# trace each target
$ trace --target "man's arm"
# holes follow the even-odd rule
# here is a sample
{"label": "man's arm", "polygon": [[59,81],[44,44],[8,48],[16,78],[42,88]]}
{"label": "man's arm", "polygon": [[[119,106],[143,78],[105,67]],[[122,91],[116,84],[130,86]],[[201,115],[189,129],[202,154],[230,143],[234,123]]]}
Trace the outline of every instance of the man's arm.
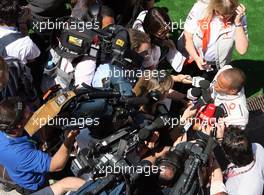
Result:
{"label": "man's arm", "polygon": [[49,171],[51,172],[55,172],[60,171],[64,168],[68,159],[72,148],[75,141],[76,136],[80,133],[79,132],[78,130],[74,130],[69,133],[61,147],[59,149],[52,158],[51,160],[50,169]]}

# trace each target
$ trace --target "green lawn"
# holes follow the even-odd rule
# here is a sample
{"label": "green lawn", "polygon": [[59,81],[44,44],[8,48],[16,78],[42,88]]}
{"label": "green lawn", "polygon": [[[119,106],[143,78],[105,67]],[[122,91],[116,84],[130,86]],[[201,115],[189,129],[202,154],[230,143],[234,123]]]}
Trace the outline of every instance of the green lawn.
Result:
{"label": "green lawn", "polygon": [[[247,96],[250,96],[259,94],[263,94],[264,82],[264,10],[264,0],[250,0],[246,1],[244,0],[240,2],[246,6],[247,10],[247,16],[250,45],[249,49],[246,55],[241,56],[235,52],[233,58],[232,64],[244,70],[247,76],[247,81],[246,88]],[[169,9],[169,13],[173,21],[178,21],[176,22],[184,21],[193,4],[197,1],[193,0],[160,0],[157,4],[157,6],[162,7],[166,7]]]}

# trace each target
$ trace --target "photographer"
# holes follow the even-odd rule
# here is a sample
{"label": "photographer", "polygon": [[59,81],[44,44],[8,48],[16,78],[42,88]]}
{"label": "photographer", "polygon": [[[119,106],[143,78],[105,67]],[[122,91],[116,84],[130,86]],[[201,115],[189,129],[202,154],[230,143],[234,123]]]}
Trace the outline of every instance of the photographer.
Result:
{"label": "photographer", "polygon": [[256,143],[251,143],[247,136],[245,132],[237,128],[232,128],[225,131],[224,138],[222,144],[223,149],[226,155],[227,159],[229,159],[230,163],[225,173],[226,185],[227,193],[231,195],[262,195],[263,191],[264,177],[263,178],[264,172],[264,150],[262,146]]}
{"label": "photographer", "polygon": [[[76,137],[80,131],[71,131],[66,137],[62,145],[53,157],[37,149],[35,141],[28,136],[24,130],[24,127],[31,115],[30,111],[28,106],[22,102],[19,98],[14,97],[4,101],[0,105],[0,113],[1,117],[0,122],[0,152],[1,150],[0,164],[5,167],[10,178],[19,186],[18,190],[25,194],[30,194],[39,190],[47,185],[47,181],[46,177],[48,172],[56,172],[63,169],[67,161]],[[45,191],[49,194],[57,194],[56,190],[64,191],[65,189],[69,190],[78,188],[85,183],[77,178],[62,181],[63,185],[56,186],[51,188],[46,188]],[[71,185],[76,181],[76,185]]]}

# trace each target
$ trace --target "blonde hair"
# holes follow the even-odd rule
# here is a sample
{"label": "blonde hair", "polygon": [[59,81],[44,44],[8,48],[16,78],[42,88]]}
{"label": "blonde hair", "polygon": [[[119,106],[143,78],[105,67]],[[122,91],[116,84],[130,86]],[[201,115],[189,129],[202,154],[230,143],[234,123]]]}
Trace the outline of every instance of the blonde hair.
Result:
{"label": "blonde hair", "polygon": [[136,96],[142,95],[146,95],[149,92],[153,90],[157,90],[163,94],[169,91],[173,86],[174,82],[171,76],[169,75],[158,76],[156,75],[152,72],[150,72],[150,77],[141,77],[136,84],[134,88],[134,92]]}
{"label": "blonde hair", "polygon": [[237,7],[239,4],[239,0],[210,0],[207,10],[207,14],[212,17],[214,16],[214,12],[215,10],[219,11],[222,15],[231,15],[236,13],[235,11]]}

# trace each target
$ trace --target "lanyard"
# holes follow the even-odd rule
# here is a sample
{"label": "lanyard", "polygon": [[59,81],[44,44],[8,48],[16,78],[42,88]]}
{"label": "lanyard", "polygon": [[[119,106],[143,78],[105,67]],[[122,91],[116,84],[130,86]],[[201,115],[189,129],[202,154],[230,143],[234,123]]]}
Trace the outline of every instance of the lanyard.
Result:
{"label": "lanyard", "polygon": [[250,167],[245,170],[239,172],[235,172],[233,169],[238,167],[237,166],[233,166],[229,167],[225,173],[224,172],[225,178],[226,180],[233,177],[249,172],[254,166],[256,161],[254,157],[254,159],[253,163],[251,163]]}

